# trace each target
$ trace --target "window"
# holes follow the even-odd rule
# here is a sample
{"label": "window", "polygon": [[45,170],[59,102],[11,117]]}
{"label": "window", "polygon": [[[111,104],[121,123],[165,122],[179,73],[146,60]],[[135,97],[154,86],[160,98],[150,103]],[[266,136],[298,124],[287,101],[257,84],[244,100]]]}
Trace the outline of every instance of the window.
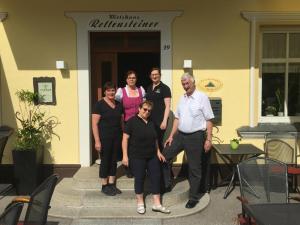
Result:
{"label": "window", "polygon": [[261,63],[260,67],[261,71],[261,92],[260,111],[262,120],[268,117],[268,121],[279,121],[282,119],[292,117],[300,117],[300,28],[299,31],[292,30],[286,31],[274,31],[266,30],[262,32],[262,42]]}

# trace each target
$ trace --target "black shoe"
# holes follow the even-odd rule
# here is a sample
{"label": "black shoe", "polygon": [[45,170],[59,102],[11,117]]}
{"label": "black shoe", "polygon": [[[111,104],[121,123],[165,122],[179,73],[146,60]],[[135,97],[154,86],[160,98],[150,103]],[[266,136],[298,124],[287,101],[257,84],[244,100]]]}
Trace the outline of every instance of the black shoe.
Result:
{"label": "black shoe", "polygon": [[127,178],[133,178],[133,174],[132,174],[130,169],[128,167],[124,166],[125,174]]}
{"label": "black shoe", "polygon": [[113,188],[112,189],[110,185],[102,185],[102,190],[100,191],[106,195],[111,196],[115,196],[116,194],[116,192]]}
{"label": "black shoe", "polygon": [[128,170],[127,168],[126,173],[127,178],[133,178],[133,175],[129,169]]}
{"label": "black shoe", "polygon": [[114,190],[116,194],[120,194],[123,192],[118,188],[117,188],[115,184],[109,184],[110,187],[112,187],[110,188]]}
{"label": "black shoe", "polygon": [[194,208],[197,204],[199,201],[194,200],[190,200],[186,203],[185,207],[191,209],[189,208]]}

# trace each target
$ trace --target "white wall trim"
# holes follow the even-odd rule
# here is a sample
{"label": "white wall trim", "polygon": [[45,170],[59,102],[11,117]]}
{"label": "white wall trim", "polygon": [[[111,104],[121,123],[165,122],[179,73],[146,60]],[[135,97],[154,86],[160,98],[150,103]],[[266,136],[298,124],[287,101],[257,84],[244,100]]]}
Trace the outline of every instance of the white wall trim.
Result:
{"label": "white wall trim", "polygon": [[8,13],[6,12],[0,12],[0,22],[4,21],[7,17],[8,15]]}
{"label": "white wall trim", "polygon": [[[147,11],[148,12],[66,12],[66,16],[71,18],[76,22],[77,40],[77,59],[78,81],[78,101],[79,123],[79,140],[80,162],[81,166],[86,167],[91,165],[91,155],[90,150],[91,144],[90,139],[91,135],[90,116],[90,69],[89,38],[89,32],[97,31],[101,32],[118,31],[161,31],[161,65],[162,81],[172,88],[172,23],[175,17],[179,16],[183,13],[180,11],[155,11],[151,12]],[[148,25],[146,26],[138,26],[143,23]]]}
{"label": "white wall trim", "polygon": [[[270,23],[274,24],[274,22],[296,22],[294,21],[300,22],[300,12],[262,12],[246,11],[241,12],[241,16],[245,19],[250,22],[250,65],[249,72],[250,80],[249,107],[250,111],[249,116],[249,126],[253,128],[256,124],[254,120],[255,112],[255,98],[256,94],[255,79],[255,73],[256,41],[256,37],[257,23],[262,23],[266,24]],[[264,119],[259,116],[259,122],[264,121],[269,121],[271,118]],[[262,110],[258,110],[259,113]]]}
{"label": "white wall trim", "polygon": [[253,21],[254,20],[257,22],[280,22],[287,21],[289,22],[298,21],[299,23],[300,19],[300,11],[286,12],[277,12],[263,11],[259,12],[251,11],[244,11],[242,12],[241,13],[242,17],[249,21]]}
{"label": "white wall trim", "polygon": [[253,20],[251,22],[250,34],[251,32],[250,43],[250,87],[250,105],[249,122],[249,126],[254,128],[255,124],[254,118],[255,114],[255,90],[256,92],[255,83],[255,58],[256,52],[255,54],[256,44],[256,22],[257,21]]}

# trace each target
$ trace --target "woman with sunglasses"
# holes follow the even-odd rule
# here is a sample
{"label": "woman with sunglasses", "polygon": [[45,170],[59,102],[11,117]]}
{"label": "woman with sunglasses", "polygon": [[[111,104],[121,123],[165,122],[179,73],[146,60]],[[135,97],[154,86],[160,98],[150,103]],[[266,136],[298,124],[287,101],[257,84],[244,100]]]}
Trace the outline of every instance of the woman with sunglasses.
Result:
{"label": "woman with sunglasses", "polygon": [[150,113],[153,107],[153,103],[150,101],[145,101],[140,104],[137,115],[128,120],[125,126],[122,143],[123,157],[122,163],[126,166],[129,166],[134,176],[134,185],[137,202],[137,212],[140,214],[145,214],[145,208],[143,192],[146,171],[149,176],[151,184],[151,190],[153,198],[153,202],[152,211],[166,213],[170,213],[170,210],[161,205],[160,196],[160,182],[161,176],[160,165],[160,161],[165,161],[164,157],[159,150],[156,132],[153,122],[149,120]]}

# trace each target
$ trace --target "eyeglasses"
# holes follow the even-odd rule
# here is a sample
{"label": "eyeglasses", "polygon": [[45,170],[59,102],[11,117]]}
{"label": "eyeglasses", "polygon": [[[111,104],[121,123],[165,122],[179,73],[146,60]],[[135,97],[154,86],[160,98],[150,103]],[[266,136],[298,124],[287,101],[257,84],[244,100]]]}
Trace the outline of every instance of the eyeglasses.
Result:
{"label": "eyeglasses", "polygon": [[131,80],[135,80],[137,78],[135,77],[128,77],[127,79]]}
{"label": "eyeglasses", "polygon": [[152,110],[147,108],[143,108],[142,107],[143,111],[147,112],[146,111],[150,113],[151,111]]}

